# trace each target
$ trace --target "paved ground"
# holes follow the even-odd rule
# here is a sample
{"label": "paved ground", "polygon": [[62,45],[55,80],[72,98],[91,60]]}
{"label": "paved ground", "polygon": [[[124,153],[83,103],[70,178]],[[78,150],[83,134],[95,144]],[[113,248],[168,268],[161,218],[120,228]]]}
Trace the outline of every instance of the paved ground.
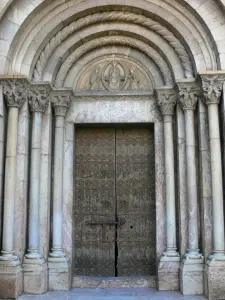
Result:
{"label": "paved ground", "polygon": [[72,300],[104,300],[102,299],[111,300],[167,300],[165,299],[172,300],[179,300],[183,299],[188,300],[205,300],[206,298],[202,296],[183,296],[178,292],[160,292],[153,289],[142,288],[134,289],[129,288],[111,289],[102,289],[96,288],[98,289],[73,289],[68,292],[50,292],[44,295],[38,296],[25,295],[19,297],[19,300],[28,300],[32,299],[47,300],[53,299]]}

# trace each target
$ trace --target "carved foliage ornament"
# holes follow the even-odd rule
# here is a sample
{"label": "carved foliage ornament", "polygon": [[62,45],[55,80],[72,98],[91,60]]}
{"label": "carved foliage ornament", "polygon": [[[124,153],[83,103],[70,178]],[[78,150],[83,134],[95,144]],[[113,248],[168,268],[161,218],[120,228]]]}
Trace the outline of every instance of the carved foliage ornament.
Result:
{"label": "carved foliage ornament", "polygon": [[173,89],[158,89],[157,91],[156,89],[157,99],[158,105],[163,116],[168,115],[173,115],[174,113],[175,106],[177,102],[177,94],[175,90]]}
{"label": "carved foliage ornament", "polygon": [[197,102],[201,92],[200,86],[198,86],[194,81],[192,82],[182,82],[178,83],[179,93],[179,101],[183,110],[193,110],[196,108]]}
{"label": "carved foliage ornament", "polygon": [[11,79],[7,80],[4,80],[3,83],[3,91],[5,98],[8,107],[21,107],[24,102],[26,98],[26,94],[27,88],[28,83],[24,80],[20,79]]}
{"label": "carved foliage ornament", "polygon": [[35,112],[39,112],[44,113],[47,108],[49,101],[49,94],[51,90],[50,86],[48,85],[40,84],[42,85],[35,85],[31,86],[28,92],[28,100],[30,107],[31,111]]}
{"label": "carved foliage ornament", "polygon": [[56,116],[65,116],[71,104],[71,100],[72,96],[68,93],[62,92],[59,93],[55,92],[55,93],[53,92],[51,96],[51,101],[53,106],[54,112]]}
{"label": "carved foliage ornament", "polygon": [[223,86],[223,82],[225,81],[225,74],[221,75],[223,74],[219,75],[218,74],[216,75],[201,75],[202,83],[202,87],[204,96],[203,99],[206,104],[206,105],[213,104],[219,104]]}

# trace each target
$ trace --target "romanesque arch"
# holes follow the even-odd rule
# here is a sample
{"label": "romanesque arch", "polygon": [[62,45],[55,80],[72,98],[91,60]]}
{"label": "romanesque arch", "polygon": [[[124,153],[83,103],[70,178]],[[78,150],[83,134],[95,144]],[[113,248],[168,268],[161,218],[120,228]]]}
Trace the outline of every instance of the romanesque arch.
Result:
{"label": "romanesque arch", "polygon": [[0,272],[7,278],[0,283],[0,297],[15,297],[23,292],[40,294],[50,289],[70,289],[74,266],[74,225],[76,221],[72,212],[76,198],[74,190],[76,126],[83,124],[154,124],[155,174],[156,234],[156,246],[157,276],[156,283],[159,289],[180,290],[185,294],[205,294],[212,300],[224,291],[224,260],[223,166],[224,130],[222,125],[224,121],[222,92],[224,80],[225,58],[225,14],[223,0],[211,0],[202,2],[187,0],[138,0],[133,3],[129,0],[48,1],[44,0],[30,2],[22,1],[5,1],[0,7],[0,75],[0,207],[3,211],[0,226],[1,245]]}

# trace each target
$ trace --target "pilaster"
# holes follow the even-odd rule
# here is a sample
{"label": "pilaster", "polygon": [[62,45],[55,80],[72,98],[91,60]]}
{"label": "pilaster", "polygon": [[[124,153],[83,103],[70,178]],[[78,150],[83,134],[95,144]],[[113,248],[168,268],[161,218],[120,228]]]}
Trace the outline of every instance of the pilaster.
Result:
{"label": "pilaster", "polygon": [[26,87],[28,83],[25,78],[11,78],[2,80],[4,97],[9,110],[8,113],[7,140],[6,154],[5,171],[4,203],[3,229],[2,256],[0,256],[0,298],[17,298],[23,291],[23,280],[21,264],[18,256],[14,255],[14,231],[15,203],[16,177],[16,153],[18,129],[18,121],[19,109],[23,104],[26,98]]}
{"label": "pilaster", "polygon": [[179,255],[177,251],[176,238],[176,220],[175,197],[175,181],[174,158],[173,131],[173,118],[175,106],[177,102],[177,94],[175,90],[170,88],[161,88],[156,91],[157,95],[157,99],[158,105],[163,116],[164,130],[164,145],[165,167],[166,196],[166,247],[165,251],[160,259],[158,267],[158,290],[179,290],[179,275],[180,259]]}
{"label": "pilaster", "polygon": [[223,184],[222,179],[222,158],[221,151],[220,130],[218,106],[220,102],[223,85],[225,78],[225,72],[209,72],[200,74],[202,81],[202,86],[204,98],[203,98],[208,110],[209,131],[210,149],[211,165],[212,187],[212,204],[213,226],[213,253],[208,258],[206,262],[205,274],[206,286],[208,287],[206,292],[209,299],[223,299],[225,294],[225,267],[224,222]]}
{"label": "pilaster", "polygon": [[51,100],[54,112],[55,118],[55,135],[54,156],[53,179],[53,231],[52,244],[53,246],[49,255],[48,261],[49,277],[49,290],[69,290],[71,287],[72,279],[72,275],[71,264],[64,251],[63,250],[62,236],[63,230],[63,163],[64,154],[63,156],[64,146],[64,130],[65,116],[71,103],[71,91],[65,91],[67,90],[59,92],[54,90],[51,95]]}
{"label": "pilaster", "polygon": [[42,115],[45,111],[49,102],[49,94],[51,90],[50,86],[47,84],[31,84],[27,93],[30,109],[32,113],[32,126],[31,149],[30,179],[29,202],[29,215],[28,248],[27,253],[25,254],[23,266],[24,272],[24,292],[31,294],[41,294],[46,292],[48,288],[47,264],[42,256],[41,256],[39,248],[40,247],[39,234],[40,218],[39,214],[40,208],[40,169],[41,147],[42,117]]}
{"label": "pilaster", "polygon": [[197,178],[197,172],[196,167],[197,163],[196,158],[195,131],[195,120],[194,113],[200,94],[200,87],[192,78],[181,82],[177,82],[179,90],[179,102],[184,112],[185,120],[186,151],[187,183],[188,214],[188,248],[182,260],[181,266],[180,279],[181,290],[183,294],[188,295],[203,294],[203,256],[199,253],[198,236],[198,201]]}

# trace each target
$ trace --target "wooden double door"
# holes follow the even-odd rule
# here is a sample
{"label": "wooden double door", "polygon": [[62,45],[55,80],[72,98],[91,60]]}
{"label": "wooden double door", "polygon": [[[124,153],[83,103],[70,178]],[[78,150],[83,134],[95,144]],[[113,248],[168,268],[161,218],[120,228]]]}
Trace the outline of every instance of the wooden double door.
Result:
{"label": "wooden double door", "polygon": [[76,129],[76,161],[74,215],[75,230],[74,247],[75,275],[110,276],[152,275],[156,273],[156,235],[155,202],[154,141],[153,127],[141,128],[124,127],[124,128],[81,127]]}

